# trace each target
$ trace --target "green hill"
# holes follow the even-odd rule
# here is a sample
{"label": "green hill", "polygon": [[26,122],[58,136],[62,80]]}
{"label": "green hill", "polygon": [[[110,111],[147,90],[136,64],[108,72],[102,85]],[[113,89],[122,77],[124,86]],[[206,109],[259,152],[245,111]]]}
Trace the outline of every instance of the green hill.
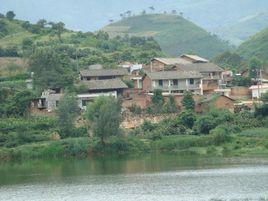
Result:
{"label": "green hill", "polygon": [[238,53],[242,55],[243,57],[248,58],[255,56],[264,61],[268,62],[268,28],[258,33],[252,37],[247,41],[242,44],[241,45],[238,49]]}
{"label": "green hill", "polygon": [[35,24],[32,24],[26,21],[16,20],[18,19],[10,20],[4,18],[0,18],[0,57],[28,57],[34,49],[42,47],[51,46],[62,51],[67,53],[71,59],[79,61],[80,66],[84,66],[98,63],[113,67],[116,63],[124,61],[142,62],[147,63],[152,57],[163,56],[164,54],[161,50],[159,45],[153,38],[137,37],[130,37],[110,38],[108,34],[102,31],[94,33],[90,32],[85,33],[69,30],[65,28],[63,23],[54,23],[43,21],[43,23],[39,22]]}
{"label": "green hill", "polygon": [[230,41],[232,43],[236,45],[239,45],[249,39],[249,38],[265,28],[268,27],[268,14],[267,12],[265,13],[259,13],[254,15],[250,15],[242,18],[232,25],[221,28],[217,31],[215,32],[219,33],[220,37]]}
{"label": "green hill", "polygon": [[189,21],[181,17],[176,15],[158,14],[151,14],[147,15],[142,15],[131,17],[126,18],[119,21],[111,24],[101,29],[108,32],[110,36],[123,35],[127,34],[137,36],[145,36],[147,37],[152,36],[159,43],[162,50],[168,54],[172,56],[176,56],[185,53],[193,53],[197,54],[201,56],[210,58],[229,49],[230,48],[226,42],[222,41],[215,36],[208,33],[208,32]]}

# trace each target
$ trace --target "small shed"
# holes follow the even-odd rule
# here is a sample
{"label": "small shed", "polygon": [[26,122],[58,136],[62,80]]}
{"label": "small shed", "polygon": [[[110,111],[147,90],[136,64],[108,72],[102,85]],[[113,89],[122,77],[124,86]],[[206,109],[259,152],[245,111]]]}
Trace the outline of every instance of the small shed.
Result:
{"label": "small shed", "polygon": [[229,97],[224,95],[215,94],[202,100],[198,103],[197,104],[196,111],[200,113],[201,113],[210,109],[210,108],[223,109],[230,110],[228,111],[234,112],[235,106],[235,100]]}

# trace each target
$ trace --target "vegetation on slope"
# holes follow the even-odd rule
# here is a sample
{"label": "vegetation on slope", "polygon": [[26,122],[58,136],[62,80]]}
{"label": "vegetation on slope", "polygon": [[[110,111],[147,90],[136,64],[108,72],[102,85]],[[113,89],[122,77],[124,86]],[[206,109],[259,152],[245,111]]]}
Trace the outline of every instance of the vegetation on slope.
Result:
{"label": "vegetation on slope", "polygon": [[0,57],[8,56],[15,57],[19,56],[19,57],[23,56],[27,57],[37,48],[50,46],[51,47],[60,49],[60,51],[67,53],[70,58],[74,60],[79,60],[80,65],[88,65],[97,63],[106,64],[116,63],[122,61],[128,61],[147,62],[150,58],[163,55],[157,42],[152,38],[128,37],[117,37],[110,40],[109,35],[103,32],[91,33],[90,32],[86,33],[72,31],[66,29],[64,23],[60,22],[59,23],[49,22],[45,20],[40,20],[35,24],[31,24],[28,22],[14,19],[0,18]]}
{"label": "vegetation on slope", "polygon": [[203,29],[189,21],[180,16],[175,15],[161,14],[150,14],[146,15],[143,15],[125,18],[118,22],[108,25],[102,29],[107,32],[112,36],[121,36],[127,34],[137,36],[153,36],[158,43],[159,43],[162,50],[170,55],[175,56],[185,53],[194,53],[206,57],[210,58],[229,49],[229,47],[227,43],[218,39],[216,35],[211,35]]}
{"label": "vegetation on slope", "polygon": [[250,15],[243,18],[242,18],[235,23],[231,25],[224,27],[219,28],[218,32],[221,37],[225,39],[230,41],[232,44],[239,45],[247,40],[252,36],[254,35],[268,26],[268,13],[259,13],[255,15]]}
{"label": "vegetation on slope", "polygon": [[239,47],[237,52],[241,55],[246,58],[250,58],[253,56],[255,56],[262,60],[266,62],[268,61],[268,29],[266,29],[258,33],[245,42]]}

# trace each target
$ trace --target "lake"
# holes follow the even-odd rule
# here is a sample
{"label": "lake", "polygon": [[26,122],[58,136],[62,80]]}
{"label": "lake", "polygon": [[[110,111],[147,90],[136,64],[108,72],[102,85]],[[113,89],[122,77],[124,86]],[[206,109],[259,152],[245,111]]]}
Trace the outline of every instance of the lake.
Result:
{"label": "lake", "polygon": [[123,200],[134,201],[189,201],[226,200],[235,201],[256,200],[261,201],[268,200],[268,158],[217,158],[190,156],[182,156],[166,154],[153,154],[140,157],[120,158],[108,157],[83,159],[41,160],[4,164],[0,166],[0,200],[22,201],[43,201],[47,200],[52,201],[58,200],[73,201],[119,201]]}

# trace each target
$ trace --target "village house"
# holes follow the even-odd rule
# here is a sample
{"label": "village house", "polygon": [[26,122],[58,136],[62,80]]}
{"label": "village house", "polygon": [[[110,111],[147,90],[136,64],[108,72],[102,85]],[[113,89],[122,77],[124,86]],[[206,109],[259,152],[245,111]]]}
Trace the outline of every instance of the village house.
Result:
{"label": "village house", "polygon": [[143,79],[143,90],[150,94],[151,93],[155,90],[157,89],[162,90],[164,96],[165,95],[181,95],[186,91],[190,91],[194,94],[198,95],[202,95],[203,94],[202,83],[202,76],[199,72],[193,71],[161,71],[157,72],[148,72]]}
{"label": "village house", "polygon": [[151,72],[156,71],[162,71],[166,69],[167,67],[174,66],[184,65],[196,63],[209,63],[209,61],[208,60],[203,58],[196,55],[192,55],[184,54],[179,57],[173,58],[155,58],[151,60],[150,69]]}
{"label": "village house", "polygon": [[252,98],[253,99],[257,99],[261,98],[262,94],[266,93],[267,91],[268,93],[268,84],[263,84],[261,85],[254,85],[249,88],[251,90]]}
{"label": "village house", "polygon": [[194,64],[181,65],[176,68],[179,70],[188,72],[195,71],[199,72],[203,77],[203,83],[202,81],[203,86],[203,90],[204,94],[209,94],[214,93],[215,90],[221,88],[221,85],[223,85],[222,80],[222,75],[223,69],[212,63],[192,63]]}
{"label": "village house", "polygon": [[112,96],[117,98],[119,96],[123,96],[123,91],[128,88],[126,84],[121,80],[128,75],[128,73],[127,69],[122,68],[112,69],[104,69],[100,66],[92,68],[92,65],[91,68],[85,70],[81,70],[80,73],[80,81],[78,85],[84,89],[83,93],[82,94],[78,94],[79,104],[80,108],[85,109],[86,105],[95,98],[99,96]]}
{"label": "village house", "polygon": [[128,75],[128,73],[127,69],[121,68],[112,69],[108,69],[98,68],[99,69],[93,68],[95,69],[90,68],[90,69],[81,70],[80,73],[80,80],[82,81],[99,80],[116,79],[116,78],[123,79],[124,77],[124,76]]}
{"label": "village house", "polygon": [[[96,97],[103,96],[111,96],[116,98],[123,95],[123,91],[128,88],[126,84],[121,80],[128,74],[126,69],[121,68],[117,69],[103,69],[101,65],[92,65],[88,69],[80,71],[80,81],[75,85],[82,91],[77,95],[77,99],[78,105],[82,110],[86,109],[87,102],[93,101]],[[56,110],[58,106],[60,100],[63,95],[62,91],[58,90],[45,90],[42,94],[40,98],[32,101],[32,108],[37,108],[40,110],[44,110],[48,112],[51,112]]]}
{"label": "village house", "polygon": [[225,71],[218,66],[201,57],[194,55],[192,55],[184,54],[177,58],[156,58],[151,61],[151,65],[149,70],[148,68],[147,71],[154,72],[160,71],[171,70],[188,71],[188,72],[192,71],[196,71],[202,74],[203,76],[203,83],[202,81],[203,86],[202,86],[204,95],[205,94],[209,94],[213,93],[217,89],[222,88],[227,85],[226,84],[223,79],[223,75],[221,74]]}
{"label": "village house", "polygon": [[221,109],[225,109],[231,111],[229,112],[234,112],[235,106],[235,100],[227,96],[218,94],[214,94],[214,95],[209,96],[202,100],[197,103],[196,108],[196,112],[201,113],[205,111],[209,110],[209,108]]}

